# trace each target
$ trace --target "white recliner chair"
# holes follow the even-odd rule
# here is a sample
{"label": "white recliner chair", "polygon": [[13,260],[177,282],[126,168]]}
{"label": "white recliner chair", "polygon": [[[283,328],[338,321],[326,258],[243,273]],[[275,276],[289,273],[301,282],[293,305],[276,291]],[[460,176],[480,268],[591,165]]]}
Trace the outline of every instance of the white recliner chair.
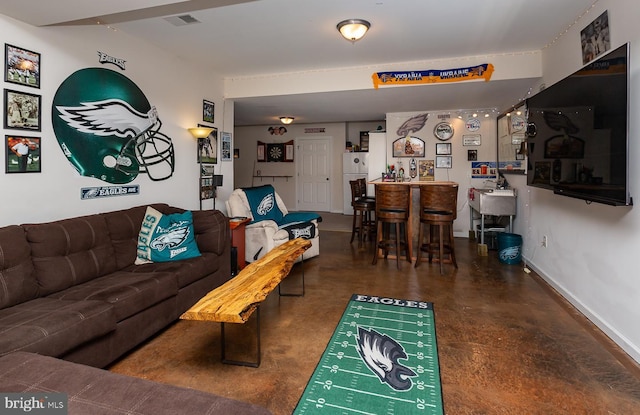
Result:
{"label": "white recliner chair", "polygon": [[[318,224],[322,219],[317,213],[309,212],[289,212],[281,198],[270,184],[257,187],[235,189],[225,203],[229,217],[246,217],[252,220],[245,226],[245,259],[248,263],[253,262],[262,257],[273,248],[282,244],[291,239],[302,237],[311,241],[312,245],[304,254],[304,260],[319,255],[319,233]],[[302,258],[297,259],[298,263]]]}

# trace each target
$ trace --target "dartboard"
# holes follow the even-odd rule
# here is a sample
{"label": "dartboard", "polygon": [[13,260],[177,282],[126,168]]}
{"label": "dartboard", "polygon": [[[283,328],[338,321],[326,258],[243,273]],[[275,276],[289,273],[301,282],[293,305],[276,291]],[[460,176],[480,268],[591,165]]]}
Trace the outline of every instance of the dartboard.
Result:
{"label": "dartboard", "polygon": [[284,152],[283,144],[277,143],[279,144],[268,144],[267,152],[268,160],[269,161],[278,162],[283,160]]}

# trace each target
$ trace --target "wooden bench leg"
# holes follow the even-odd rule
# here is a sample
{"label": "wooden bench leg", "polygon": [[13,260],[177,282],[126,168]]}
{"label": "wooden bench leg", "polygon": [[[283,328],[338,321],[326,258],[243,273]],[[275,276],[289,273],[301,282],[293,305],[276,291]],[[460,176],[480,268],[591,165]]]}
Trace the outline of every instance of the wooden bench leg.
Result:
{"label": "wooden bench leg", "polygon": [[226,356],[225,326],[224,322],[221,323],[221,346],[222,362],[225,364],[253,367],[255,368],[259,367],[261,360],[261,353],[260,330],[260,307],[258,306],[256,310],[256,355],[257,357],[255,361],[246,361],[227,359]]}
{"label": "wooden bench leg", "polygon": [[304,268],[304,254],[302,254],[301,257],[301,264],[300,262],[301,267],[302,289],[301,293],[283,293],[281,289],[281,282],[278,286],[278,290],[279,296],[291,296],[300,297],[304,296],[305,292]]}

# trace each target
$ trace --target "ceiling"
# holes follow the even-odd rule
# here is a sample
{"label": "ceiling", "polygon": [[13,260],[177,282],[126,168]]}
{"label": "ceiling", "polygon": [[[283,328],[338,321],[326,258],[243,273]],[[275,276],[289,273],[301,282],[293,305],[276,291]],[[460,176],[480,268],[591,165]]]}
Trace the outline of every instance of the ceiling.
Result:
{"label": "ceiling", "polygon": [[[0,13],[36,26],[97,24],[141,38],[175,55],[204,65],[225,77],[233,78],[335,70],[339,68],[371,68],[371,74],[386,64],[443,60],[463,57],[517,54],[542,50],[574,24],[588,25],[580,20],[598,0],[508,0],[459,1],[395,0],[197,0],[188,1],[166,0],[60,0],[43,2],[39,0],[1,0]],[[387,112],[457,109],[494,108],[502,110],[518,102],[535,83],[534,79],[444,84],[334,92],[247,98],[236,100],[235,125],[270,125],[281,115],[290,115],[303,123],[382,120]],[[363,39],[353,44],[343,39],[336,29],[337,22],[350,18],[362,18],[371,22],[371,29]],[[185,14],[195,18],[199,23],[175,26],[185,21],[174,18]],[[406,70],[447,69],[443,68],[415,68],[408,65]]]}

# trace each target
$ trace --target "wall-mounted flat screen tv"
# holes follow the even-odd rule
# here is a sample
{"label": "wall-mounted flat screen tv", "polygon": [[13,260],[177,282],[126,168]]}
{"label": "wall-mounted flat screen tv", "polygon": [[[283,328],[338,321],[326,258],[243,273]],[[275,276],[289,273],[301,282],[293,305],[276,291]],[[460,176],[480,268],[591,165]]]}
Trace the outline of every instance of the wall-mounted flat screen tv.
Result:
{"label": "wall-mounted flat screen tv", "polygon": [[629,44],[625,44],[601,57],[578,71],[529,98],[526,103],[528,115],[527,142],[528,157],[527,164],[527,185],[553,190],[556,194],[578,198],[588,201],[618,206],[631,205],[632,201],[629,191],[628,158],[629,82]]}

